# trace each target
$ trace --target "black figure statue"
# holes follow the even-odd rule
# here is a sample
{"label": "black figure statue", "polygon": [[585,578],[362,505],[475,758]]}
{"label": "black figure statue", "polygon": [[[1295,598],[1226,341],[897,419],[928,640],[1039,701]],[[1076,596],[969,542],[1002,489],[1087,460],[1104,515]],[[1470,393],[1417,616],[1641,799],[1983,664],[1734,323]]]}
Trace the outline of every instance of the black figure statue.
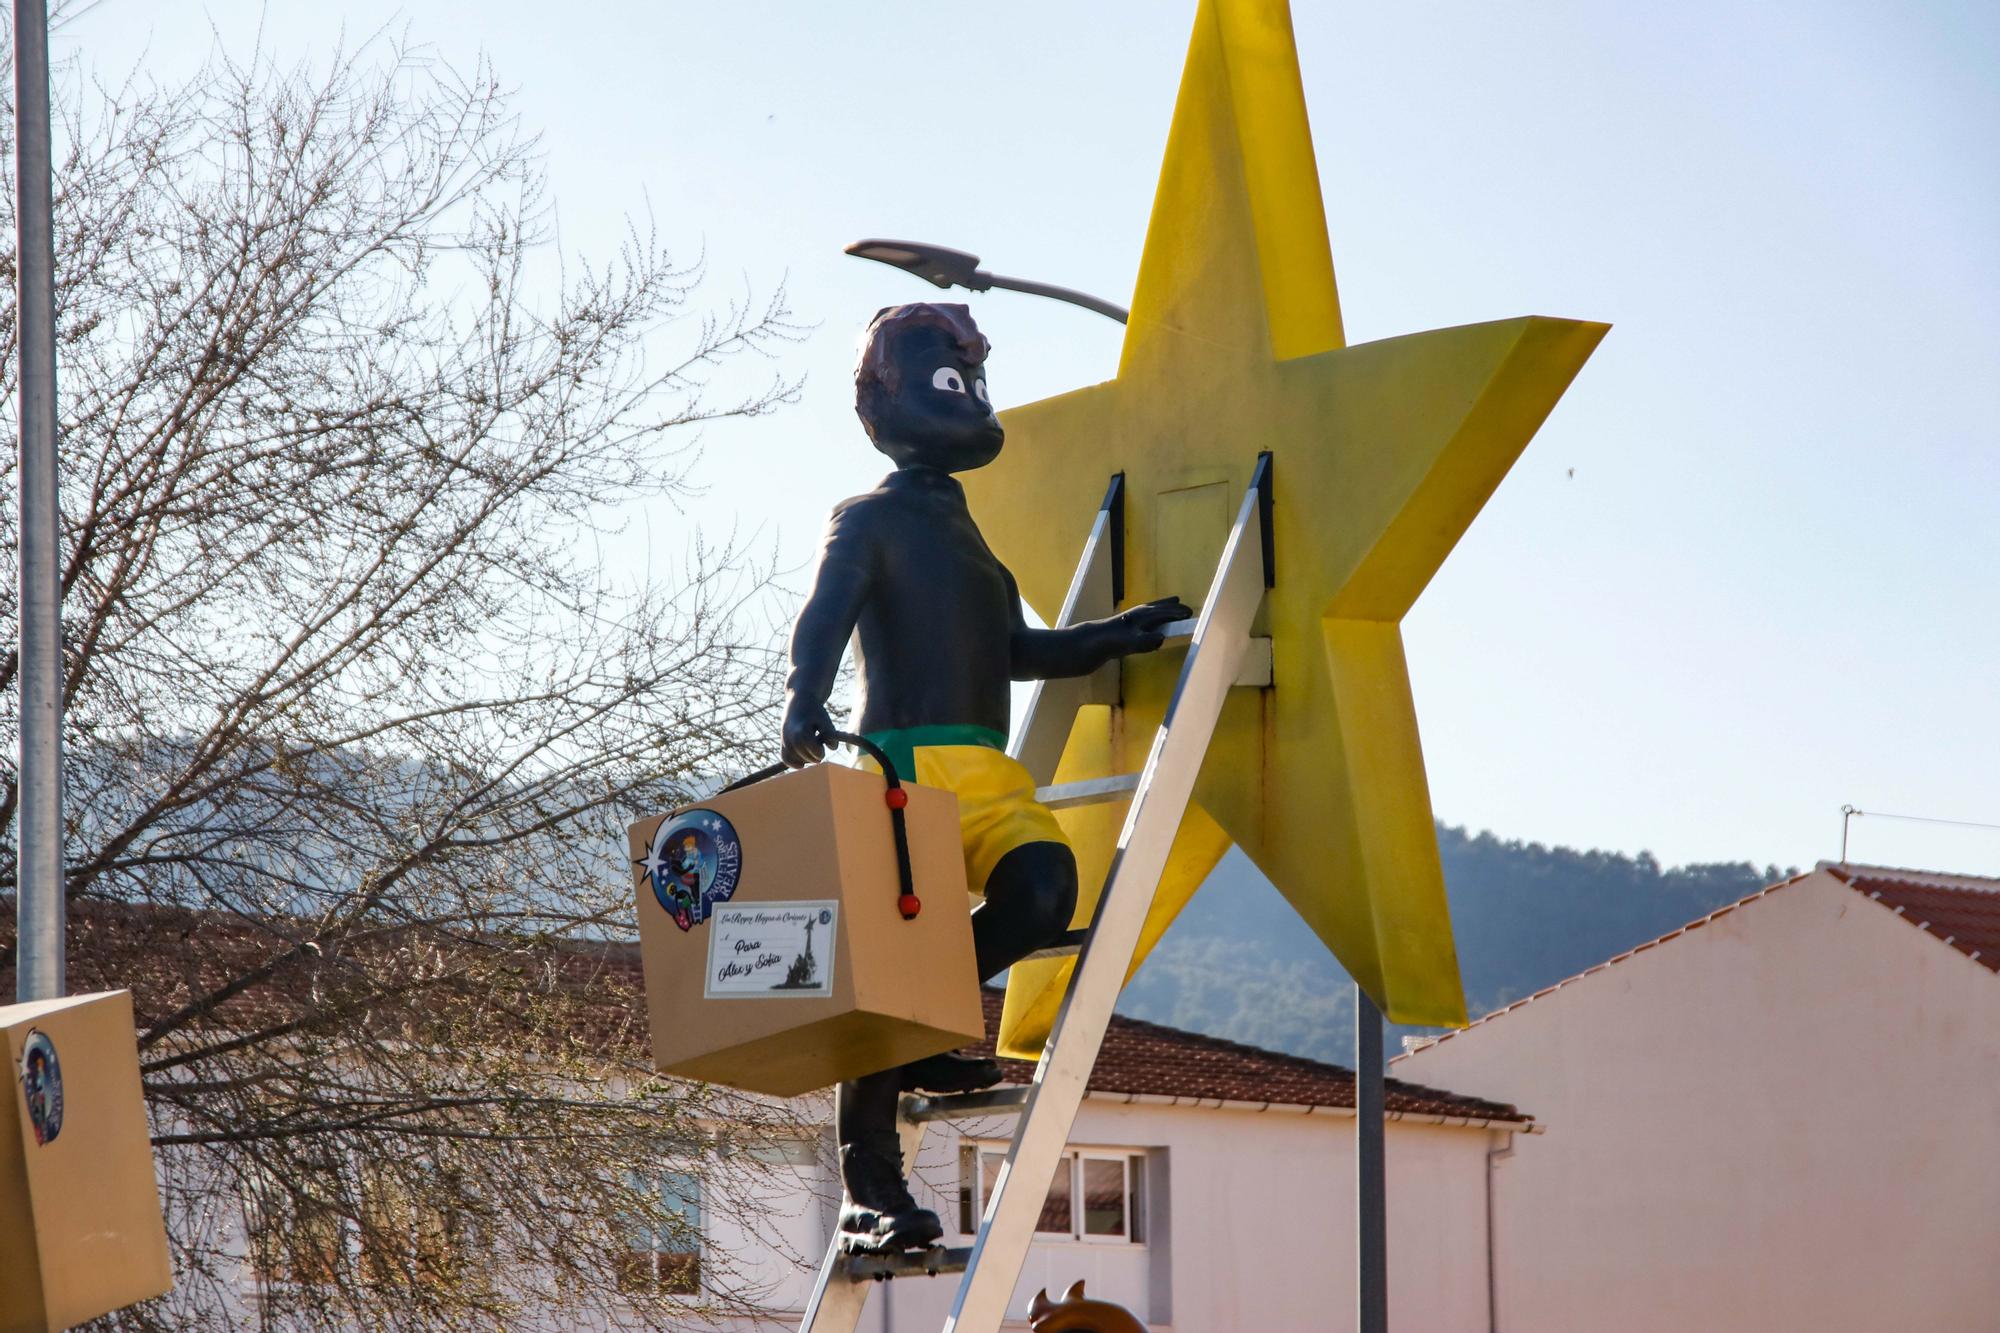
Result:
{"label": "black figure statue", "polygon": [[[989,401],[984,368],[990,346],[962,304],[913,304],[884,309],[871,323],[856,373],[857,411],[871,440],[898,468],[871,491],[838,504],[831,516],[816,581],[794,628],[783,739],[785,762],[797,767],[821,759],[831,724],[825,705],[850,636],[858,634],[859,731],[884,749],[905,777],[958,794],[969,886],[984,899],[971,918],[981,981],[1058,938],[1069,926],[1077,891],[1075,858],[1051,812],[1035,800],[1033,779],[1005,750],[1012,680],[1081,676],[1118,657],[1159,648],[1165,625],[1191,614],[1176,598],[1160,599],[1097,622],[1056,630],[1032,630],[1025,621],[1015,580],[987,547],[951,474],[981,467],[999,456],[1004,434]],[[966,1092],[999,1081],[996,1062],[943,1054],[844,1084],[838,1090],[837,1124],[845,1198],[840,1220],[842,1245],[854,1253],[925,1247],[942,1235],[938,1216],[916,1206],[904,1181],[894,1118],[900,1091]]]}

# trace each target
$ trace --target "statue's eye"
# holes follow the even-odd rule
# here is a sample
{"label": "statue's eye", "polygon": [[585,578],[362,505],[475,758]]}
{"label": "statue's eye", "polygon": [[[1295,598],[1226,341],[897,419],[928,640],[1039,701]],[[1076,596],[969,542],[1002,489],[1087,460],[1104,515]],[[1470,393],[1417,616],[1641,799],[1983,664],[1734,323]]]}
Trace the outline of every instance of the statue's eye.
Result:
{"label": "statue's eye", "polygon": [[987,386],[983,378],[974,379],[973,391],[975,395],[981,402],[990,403]]}
{"label": "statue's eye", "polygon": [[953,367],[945,366],[937,369],[933,374],[932,383],[934,388],[962,394],[966,391],[961,373]]}

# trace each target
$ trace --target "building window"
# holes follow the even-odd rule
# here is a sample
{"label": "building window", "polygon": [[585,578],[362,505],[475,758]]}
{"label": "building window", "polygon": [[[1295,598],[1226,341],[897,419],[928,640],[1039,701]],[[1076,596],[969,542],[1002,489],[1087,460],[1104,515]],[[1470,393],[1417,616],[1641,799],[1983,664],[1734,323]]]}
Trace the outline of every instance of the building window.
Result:
{"label": "building window", "polygon": [[345,1219],[334,1205],[288,1189],[274,1177],[261,1178],[243,1202],[250,1265],[257,1280],[264,1283],[286,1282],[304,1285],[323,1285],[335,1281],[341,1271],[347,1240]]}
{"label": "building window", "polygon": [[[379,1285],[425,1285],[457,1282],[478,1268],[462,1263],[471,1248],[457,1212],[435,1195],[419,1195],[405,1182],[386,1170],[364,1168],[361,1175],[360,1258],[363,1279]],[[441,1172],[434,1178],[448,1190],[452,1177]]]}
{"label": "building window", "polygon": [[[1095,1149],[1068,1150],[1058,1163],[1046,1193],[1036,1229],[1039,1237],[1106,1243],[1144,1243],[1145,1154]],[[959,1230],[966,1235],[976,1231],[1006,1155],[1005,1147],[970,1143],[960,1149]]]}
{"label": "building window", "polygon": [[767,1165],[803,1168],[815,1168],[823,1164],[819,1142],[815,1139],[794,1137],[774,1137],[754,1144],[746,1149],[751,1160]]}
{"label": "building window", "polygon": [[694,1296],[700,1293],[701,1223],[701,1185],[698,1178],[688,1173],[669,1173],[651,1177],[633,1177],[629,1183],[640,1192],[657,1192],[660,1220],[634,1222],[629,1232],[628,1249],[619,1267],[619,1286],[628,1292]]}
{"label": "building window", "polygon": [[1077,1175],[1081,1202],[1080,1231],[1083,1236],[1125,1240],[1130,1233],[1131,1195],[1129,1185],[1130,1157],[1078,1154]]}
{"label": "building window", "polygon": [[455,1175],[428,1167],[426,1187],[419,1189],[390,1169],[364,1163],[356,1173],[332,1181],[319,1174],[308,1178],[342,1192],[343,1202],[332,1202],[310,1193],[300,1179],[288,1184],[274,1174],[260,1171],[244,1198],[243,1210],[249,1263],[253,1276],[263,1284],[327,1285],[340,1280],[351,1262],[362,1281],[379,1285],[483,1284],[484,1275],[466,1261],[472,1239],[453,1206]]}

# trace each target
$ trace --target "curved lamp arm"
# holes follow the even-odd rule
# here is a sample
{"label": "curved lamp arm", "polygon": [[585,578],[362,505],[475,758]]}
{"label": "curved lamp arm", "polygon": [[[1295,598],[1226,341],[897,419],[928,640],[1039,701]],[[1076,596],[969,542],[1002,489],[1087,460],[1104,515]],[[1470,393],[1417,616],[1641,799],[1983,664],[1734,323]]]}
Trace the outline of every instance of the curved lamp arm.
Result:
{"label": "curved lamp arm", "polygon": [[1123,307],[1079,291],[1055,285],[994,274],[979,268],[979,257],[971,253],[927,243],[884,239],[867,239],[845,246],[845,253],[898,267],[941,288],[959,286],[975,292],[999,288],[1071,303],[1122,323],[1127,322],[1129,312]]}

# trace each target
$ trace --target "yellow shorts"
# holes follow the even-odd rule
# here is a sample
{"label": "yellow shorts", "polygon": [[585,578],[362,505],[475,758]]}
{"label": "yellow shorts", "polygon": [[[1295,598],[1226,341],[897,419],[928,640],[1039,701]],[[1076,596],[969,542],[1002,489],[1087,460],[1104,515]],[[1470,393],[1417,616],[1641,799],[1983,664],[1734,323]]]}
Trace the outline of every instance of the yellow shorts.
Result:
{"label": "yellow shorts", "polygon": [[[1035,783],[1025,767],[1004,752],[1004,737],[980,727],[927,727],[870,734],[868,738],[887,752],[904,780],[953,792],[958,798],[968,888],[976,896],[983,896],[987,880],[997,863],[1015,848],[1038,841],[1070,845],[1053,813],[1035,799]],[[878,765],[864,756],[860,765],[869,771],[879,771]],[[935,740],[953,742],[941,744],[924,743]]]}

